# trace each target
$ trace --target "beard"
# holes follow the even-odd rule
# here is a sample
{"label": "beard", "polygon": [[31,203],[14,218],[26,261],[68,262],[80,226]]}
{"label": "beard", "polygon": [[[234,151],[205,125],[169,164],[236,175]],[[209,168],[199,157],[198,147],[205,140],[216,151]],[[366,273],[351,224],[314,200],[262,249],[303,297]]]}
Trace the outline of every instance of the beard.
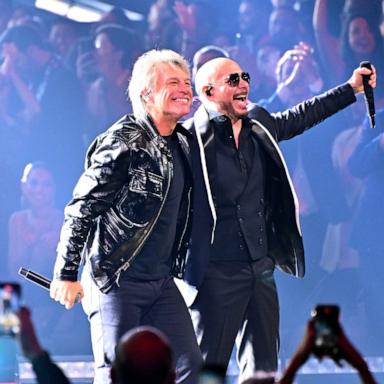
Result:
{"label": "beard", "polygon": [[230,118],[231,121],[235,121],[240,119],[246,117],[248,113],[248,109],[241,109],[237,108],[234,106],[232,101],[222,101],[217,103],[218,108],[218,112],[222,113],[229,118]]}

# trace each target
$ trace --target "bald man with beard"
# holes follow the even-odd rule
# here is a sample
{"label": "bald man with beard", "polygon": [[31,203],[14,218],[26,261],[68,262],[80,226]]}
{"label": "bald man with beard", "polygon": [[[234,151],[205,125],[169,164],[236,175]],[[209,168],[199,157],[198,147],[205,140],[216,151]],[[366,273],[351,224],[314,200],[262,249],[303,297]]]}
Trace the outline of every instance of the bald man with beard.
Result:
{"label": "bald man with beard", "polygon": [[244,380],[257,370],[272,371],[277,370],[277,355],[279,347],[279,308],[274,276],[275,267],[300,278],[305,274],[304,251],[298,214],[299,210],[297,198],[281,152],[278,146],[279,141],[292,138],[356,101],[355,93],[363,91],[362,74],[370,75],[370,86],[376,85],[376,70],[356,69],[347,83],[281,113],[271,114],[259,106],[253,106],[251,119],[247,110],[250,81],[250,76],[234,61],[227,58],[216,58],[204,64],[196,74],[195,87],[203,104],[185,124],[195,137],[191,149],[195,185],[192,235],[185,279],[186,285],[182,286],[184,297],[190,308],[200,348],[206,363],[227,366],[236,339],[241,374],[239,380]]}

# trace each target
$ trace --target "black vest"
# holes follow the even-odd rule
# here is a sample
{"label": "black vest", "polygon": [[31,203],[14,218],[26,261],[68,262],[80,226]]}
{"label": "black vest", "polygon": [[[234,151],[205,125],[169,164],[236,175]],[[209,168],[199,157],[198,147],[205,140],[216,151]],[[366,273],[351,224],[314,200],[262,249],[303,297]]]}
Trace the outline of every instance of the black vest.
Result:
{"label": "black vest", "polygon": [[[242,261],[257,260],[267,255],[267,238],[266,234],[264,193],[265,187],[265,155],[262,148],[258,143],[256,138],[251,135],[249,124],[245,123],[240,136],[240,144],[239,151],[235,150],[233,139],[230,135],[231,127],[226,126],[226,135],[223,127],[216,126],[215,133],[216,161],[214,165],[216,173],[215,179],[216,183],[213,187],[214,198],[218,217],[215,233],[215,239],[210,252],[210,260],[217,261]],[[213,165],[208,163],[209,168]]]}

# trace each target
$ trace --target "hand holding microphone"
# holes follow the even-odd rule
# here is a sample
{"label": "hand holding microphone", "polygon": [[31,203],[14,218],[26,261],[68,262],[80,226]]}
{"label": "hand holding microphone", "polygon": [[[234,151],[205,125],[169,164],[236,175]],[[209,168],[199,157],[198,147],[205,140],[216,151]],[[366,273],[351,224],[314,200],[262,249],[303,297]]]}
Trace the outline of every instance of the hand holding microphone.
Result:
{"label": "hand holding microphone", "polygon": [[[363,79],[364,96],[368,112],[370,118],[371,128],[375,128],[375,109],[374,98],[373,89],[371,85],[369,84],[370,76],[371,75],[362,75]],[[364,61],[360,63],[360,68],[366,68],[370,70],[372,70],[372,66],[370,62],[366,61]]]}
{"label": "hand holding microphone", "polygon": [[51,284],[50,290],[50,294],[51,298],[59,302],[64,305],[66,309],[71,309],[75,303],[79,303],[84,296],[83,289],[79,281],[69,281],[53,280]]}
{"label": "hand holding microphone", "polygon": [[84,296],[83,289],[79,281],[69,281],[51,280],[40,274],[30,270],[24,268],[20,268],[18,273],[26,279],[36,284],[45,289],[50,291],[50,295],[52,299],[58,301],[68,309],[72,308],[75,303],[79,303]]}
{"label": "hand holding microphone", "polygon": [[375,110],[374,103],[373,90],[376,86],[376,71],[375,67],[368,62],[362,62],[359,68],[355,69],[351,77],[348,82],[354,89],[355,93],[359,93],[364,92],[367,105],[367,107],[371,122],[371,127],[374,128],[375,124]]}

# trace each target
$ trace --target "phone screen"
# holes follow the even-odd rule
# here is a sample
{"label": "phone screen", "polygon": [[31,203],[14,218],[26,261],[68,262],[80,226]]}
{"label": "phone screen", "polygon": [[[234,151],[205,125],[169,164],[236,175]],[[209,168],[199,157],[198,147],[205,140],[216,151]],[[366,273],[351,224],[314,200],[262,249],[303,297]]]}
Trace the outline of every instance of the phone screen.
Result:
{"label": "phone screen", "polygon": [[224,379],[219,375],[216,374],[212,372],[204,372],[199,375],[198,384],[222,384],[224,383]]}
{"label": "phone screen", "polygon": [[19,284],[13,283],[4,282],[0,284],[0,335],[14,335],[18,333],[20,328],[19,319],[17,313],[20,308],[20,304],[21,288]]}
{"label": "phone screen", "polygon": [[318,305],[311,314],[314,320],[315,336],[315,353],[318,355],[331,355],[337,352],[337,345],[339,337],[339,307],[335,305]]}

